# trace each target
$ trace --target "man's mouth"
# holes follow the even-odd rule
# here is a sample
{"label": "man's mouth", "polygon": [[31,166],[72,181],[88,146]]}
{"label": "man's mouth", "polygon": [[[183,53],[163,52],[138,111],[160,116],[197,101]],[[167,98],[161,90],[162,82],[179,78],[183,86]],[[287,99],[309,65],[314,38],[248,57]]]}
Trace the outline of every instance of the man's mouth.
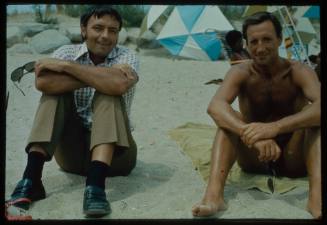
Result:
{"label": "man's mouth", "polygon": [[110,47],[110,44],[106,43],[98,43],[99,46],[106,47]]}
{"label": "man's mouth", "polygon": [[258,55],[257,58],[262,59],[264,59],[268,56],[264,55]]}

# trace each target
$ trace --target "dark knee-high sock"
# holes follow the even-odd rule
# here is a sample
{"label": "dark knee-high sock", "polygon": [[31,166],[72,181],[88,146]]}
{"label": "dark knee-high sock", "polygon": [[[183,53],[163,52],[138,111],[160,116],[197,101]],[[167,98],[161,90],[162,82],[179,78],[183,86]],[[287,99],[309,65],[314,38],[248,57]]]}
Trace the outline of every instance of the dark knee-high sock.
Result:
{"label": "dark knee-high sock", "polygon": [[88,172],[86,182],[86,186],[92,185],[93,186],[97,186],[103,189],[105,188],[105,179],[110,169],[110,166],[103,162],[95,160],[96,161],[92,161]]}
{"label": "dark knee-high sock", "polygon": [[37,182],[41,181],[42,173],[45,160],[45,158],[43,154],[39,152],[38,152],[33,151],[28,153],[28,158],[27,165],[24,172],[23,177],[23,179],[27,178],[32,180],[32,182]]}

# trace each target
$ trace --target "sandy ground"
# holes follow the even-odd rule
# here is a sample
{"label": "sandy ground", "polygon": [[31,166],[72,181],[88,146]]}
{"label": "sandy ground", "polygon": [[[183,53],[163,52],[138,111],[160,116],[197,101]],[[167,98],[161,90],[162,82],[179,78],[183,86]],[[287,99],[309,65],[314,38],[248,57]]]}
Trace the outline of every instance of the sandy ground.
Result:
{"label": "sandy ground", "polygon": [[[128,177],[114,177],[106,180],[106,192],[112,207],[112,213],[103,219],[192,219],[191,210],[192,205],[200,200],[205,189],[205,184],[198,172],[193,169],[191,161],[181,150],[175,142],[168,137],[169,130],[189,122],[214,124],[206,113],[207,105],[217,89],[217,85],[203,85],[211,79],[223,78],[229,67],[228,62],[207,62],[173,59],[164,49],[150,50],[141,50],[139,54],[141,63],[139,74],[140,78],[132,108],[132,122],[135,128],[133,135],[138,145],[138,157],[136,167]],[[32,74],[26,75],[19,85],[25,93],[26,97],[14,86],[10,79],[10,73],[17,67],[25,63],[49,55],[13,55],[7,54],[7,88],[10,93],[9,104],[7,111],[6,142],[6,173],[5,198],[8,199],[17,182],[21,177],[26,164],[26,156],[24,149],[33,120],[40,94],[34,87],[34,79]],[[254,190],[244,190],[228,185],[225,190],[225,196],[229,206],[228,210],[217,214],[216,218],[234,219],[243,218],[312,219],[311,215],[305,211],[308,190],[299,188],[282,195],[270,195]],[[32,205],[29,214],[35,219],[84,219],[82,212],[82,205],[85,182],[84,177],[62,172],[54,160],[44,165],[43,180],[47,194],[47,198]],[[233,107],[238,107],[236,102]]]}
{"label": "sandy ground", "polygon": [[[174,60],[163,50],[141,50],[140,55],[141,64],[139,73],[140,79],[132,109],[132,119],[135,129],[133,134],[138,144],[138,158],[136,167],[128,177],[114,177],[106,180],[106,192],[113,209],[112,214],[103,218],[122,219],[173,219],[192,218],[191,211],[192,205],[201,199],[205,185],[200,175],[192,167],[190,160],[167,134],[169,130],[188,122],[195,122],[209,124],[214,124],[206,113],[206,106],[217,89],[217,85],[203,85],[206,81],[224,76],[229,67],[228,62],[202,62],[190,60]],[[13,69],[29,61],[44,57],[48,55],[11,55],[7,54],[7,86],[10,93],[9,104],[7,112],[6,181],[5,197],[9,197],[16,183],[21,177],[26,164],[26,155],[23,150],[29,133],[40,94],[34,87],[34,79],[32,73],[24,77],[19,85],[24,91],[27,96],[23,96],[10,80],[10,74]],[[227,186],[225,192],[226,200],[229,205],[228,210],[217,214],[216,218],[274,218],[279,219],[312,218],[305,210],[308,190],[296,189],[283,195],[270,195],[254,190],[242,190],[232,186]],[[47,198],[32,205],[29,212],[34,219],[83,219],[82,208],[83,193],[85,185],[85,177],[62,172],[54,160],[45,165],[43,179],[47,194]]]}

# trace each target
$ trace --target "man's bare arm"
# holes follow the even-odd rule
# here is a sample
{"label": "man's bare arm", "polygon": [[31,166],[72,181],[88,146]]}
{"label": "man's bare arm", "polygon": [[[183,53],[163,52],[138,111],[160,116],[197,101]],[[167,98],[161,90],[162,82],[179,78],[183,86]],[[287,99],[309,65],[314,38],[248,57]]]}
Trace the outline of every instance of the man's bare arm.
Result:
{"label": "man's bare arm", "polygon": [[304,65],[296,65],[293,74],[293,80],[301,89],[305,96],[311,103],[302,110],[292,115],[283,118],[277,121],[268,123],[251,123],[246,125],[241,136],[243,142],[250,146],[254,144],[256,141],[271,138],[273,138],[279,134],[290,132],[300,129],[309,127],[320,126],[321,109],[320,90],[320,83],[315,73],[311,69]]}
{"label": "man's bare arm", "polygon": [[241,84],[246,78],[246,75],[244,71],[243,65],[238,65],[231,68],[224,79],[224,81],[212,99],[208,107],[208,113],[213,119],[218,126],[226,129],[238,135],[240,135],[242,131],[245,124],[231,106],[232,103],[235,99],[239,93]]}
{"label": "man's bare arm", "polygon": [[[47,76],[41,77],[43,76],[36,76],[41,78],[35,82],[42,84],[40,90],[45,92],[58,93],[74,90],[81,87],[90,86],[105,94],[112,95],[122,95],[133,85],[137,82],[137,76],[132,68],[126,64],[117,64],[109,68],[107,67],[100,67],[84,65],[81,65],[77,63],[63,60],[49,58],[40,60],[36,64],[36,74],[42,74]],[[64,87],[56,89],[55,83],[65,82]],[[59,76],[51,76],[56,74]],[[42,72],[46,71],[46,73]]]}
{"label": "man's bare arm", "polygon": [[98,67],[92,66],[82,65],[72,62],[67,62],[63,69],[66,72],[72,75],[73,77],[94,88],[98,91],[105,94],[112,95],[121,95],[127,92],[129,88],[137,82],[137,76],[131,67],[125,64],[123,65],[118,65],[111,67]]}
{"label": "man's bare arm", "polygon": [[302,90],[305,96],[311,103],[301,111],[293,115],[284,118],[278,121],[277,122],[280,130],[279,133],[285,133],[290,132],[295,130],[309,127],[320,126],[321,118],[321,86],[317,76],[314,71],[305,65],[297,65],[295,69],[296,70],[293,74],[293,80]]}
{"label": "man's bare arm", "polygon": [[70,92],[76,89],[78,89],[86,86],[85,84],[78,80],[72,77],[68,74],[55,72],[51,71],[47,70],[49,71],[42,71],[37,74],[36,73],[35,84],[36,88],[40,91],[46,94],[61,94],[66,92]]}

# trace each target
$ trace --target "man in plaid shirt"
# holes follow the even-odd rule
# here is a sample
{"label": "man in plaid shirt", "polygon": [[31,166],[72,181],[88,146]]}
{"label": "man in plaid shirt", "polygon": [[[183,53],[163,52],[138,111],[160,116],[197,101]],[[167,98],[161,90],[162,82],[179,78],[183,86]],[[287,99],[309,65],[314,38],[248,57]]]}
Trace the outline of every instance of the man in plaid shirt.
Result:
{"label": "man in plaid shirt", "polygon": [[131,135],[131,129],[128,118],[134,94],[134,87],[138,79],[137,71],[139,66],[139,62],[134,53],[122,46],[117,46],[118,35],[122,25],[122,20],[117,11],[107,7],[92,7],[81,18],[81,32],[84,44],[63,46],[54,52],[52,58],[41,59],[35,63],[36,87],[42,94],[26,150],[28,157],[27,165],[22,178],[18,183],[9,200],[15,205],[27,209],[31,202],[44,199],[46,195],[41,179],[43,166],[45,161],[51,161],[53,154],[57,162],[62,169],[69,172],[86,175],[86,186],[84,194],[83,211],[86,216],[102,216],[110,213],[111,209],[105,193],[105,177],[112,175],[128,175],[135,166],[136,160],[136,145]]}

